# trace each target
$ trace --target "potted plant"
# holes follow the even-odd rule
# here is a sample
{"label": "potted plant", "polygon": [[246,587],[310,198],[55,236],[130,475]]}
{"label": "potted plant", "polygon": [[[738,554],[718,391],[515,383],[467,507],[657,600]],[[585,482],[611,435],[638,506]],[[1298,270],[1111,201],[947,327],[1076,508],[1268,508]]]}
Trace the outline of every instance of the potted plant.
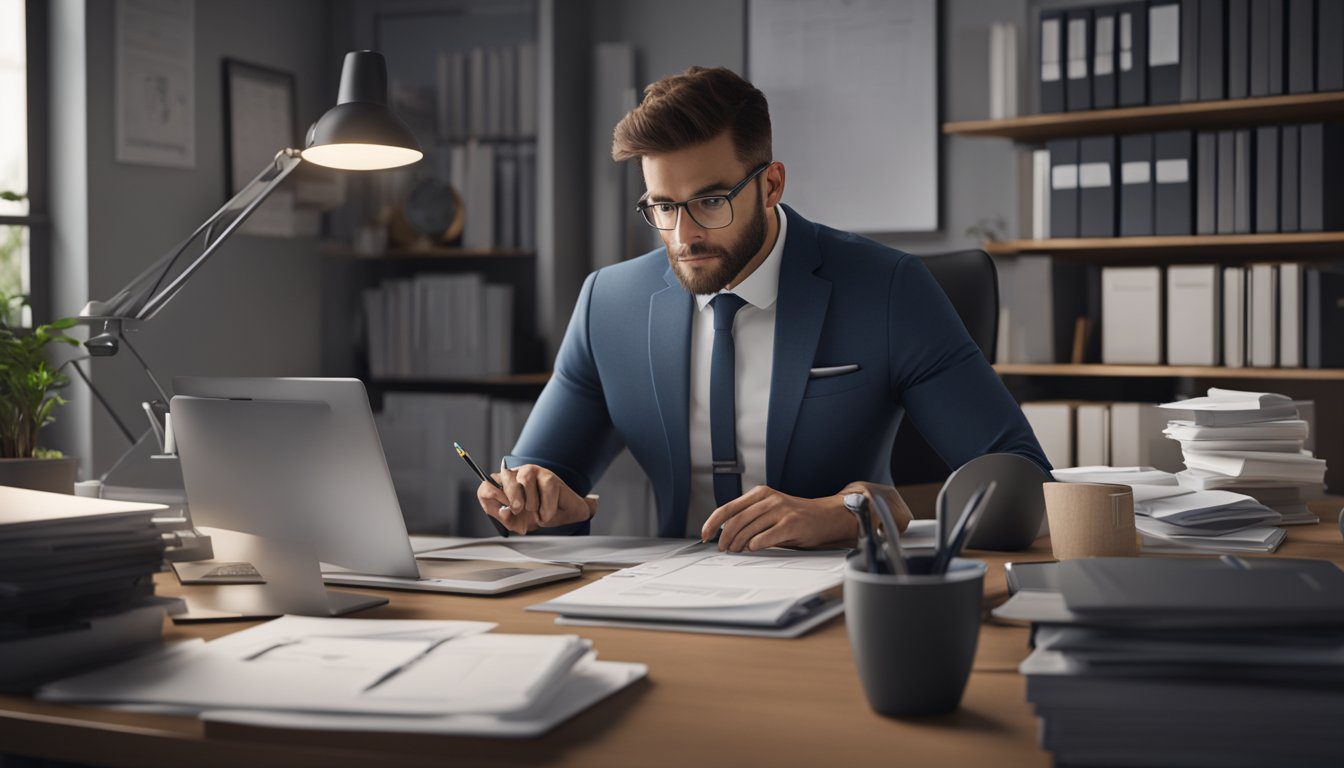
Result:
{"label": "potted plant", "polygon": [[33,329],[20,328],[12,319],[21,315],[24,297],[0,297],[0,484],[63,493],[72,493],[78,459],[64,457],[60,452],[39,448],[38,439],[40,429],[54,420],[54,409],[65,402],[58,391],[68,383],[68,377],[50,365],[46,355],[48,345],[57,343],[78,345],[76,340],[63,334],[77,321],[68,317]]}

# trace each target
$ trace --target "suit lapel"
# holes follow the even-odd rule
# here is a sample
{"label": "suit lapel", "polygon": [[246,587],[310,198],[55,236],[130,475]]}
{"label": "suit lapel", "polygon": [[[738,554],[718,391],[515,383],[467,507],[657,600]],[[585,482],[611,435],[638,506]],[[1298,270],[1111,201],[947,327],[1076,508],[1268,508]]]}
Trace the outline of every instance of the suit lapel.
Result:
{"label": "suit lapel", "polygon": [[786,207],[788,227],[779,278],[773,364],[767,426],[767,485],[779,489],[794,429],[828,307],[831,282],[812,273],[822,264],[814,225]]}
{"label": "suit lapel", "polygon": [[648,337],[652,381],[667,445],[672,485],[672,517],[667,520],[660,520],[659,535],[665,537],[681,537],[685,535],[690,479],[689,416],[689,371],[692,312],[695,299],[683,289],[670,266],[664,276],[669,286],[653,294],[650,300]]}

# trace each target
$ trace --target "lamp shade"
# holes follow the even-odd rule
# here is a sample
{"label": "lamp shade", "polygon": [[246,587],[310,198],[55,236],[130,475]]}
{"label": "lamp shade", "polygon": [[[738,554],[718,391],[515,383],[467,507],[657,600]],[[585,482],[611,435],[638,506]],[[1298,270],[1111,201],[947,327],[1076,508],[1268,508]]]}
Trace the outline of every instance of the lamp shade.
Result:
{"label": "lamp shade", "polygon": [[392,111],[388,104],[386,62],[380,53],[368,50],[347,52],[343,64],[337,105],[326,112],[310,129],[305,149],[301,153],[304,160],[320,165],[345,170],[375,170],[403,166],[420,160],[423,154],[413,133]]}

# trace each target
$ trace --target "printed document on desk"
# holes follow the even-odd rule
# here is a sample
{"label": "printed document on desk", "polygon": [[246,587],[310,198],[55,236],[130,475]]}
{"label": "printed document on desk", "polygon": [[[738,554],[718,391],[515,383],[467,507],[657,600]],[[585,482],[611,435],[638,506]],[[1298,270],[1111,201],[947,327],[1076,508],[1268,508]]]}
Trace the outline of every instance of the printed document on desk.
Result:
{"label": "printed document on desk", "polygon": [[484,634],[495,625],[484,622],[336,619],[289,616],[205,643],[193,642],[45,686],[38,693],[43,700],[100,704],[166,705],[188,712],[218,709],[319,712],[366,715],[400,715],[497,714],[524,710],[565,680],[573,666],[591,650],[591,644],[573,635],[506,635]]}
{"label": "printed document on desk", "polygon": [[620,568],[634,566],[674,554],[699,543],[692,540],[626,536],[569,536],[530,535],[519,537],[464,538],[449,537],[412,536],[411,541],[418,560],[449,560],[468,559],[507,562],[534,562],[577,565],[593,568]]}
{"label": "printed document on desk", "polygon": [[846,550],[802,551],[775,549],[746,553],[720,553],[714,543],[696,544],[678,554],[617,572],[546,603],[530,606],[528,610],[555,612],[565,616],[746,625],[773,626],[790,623],[823,606],[825,593],[842,585]]}

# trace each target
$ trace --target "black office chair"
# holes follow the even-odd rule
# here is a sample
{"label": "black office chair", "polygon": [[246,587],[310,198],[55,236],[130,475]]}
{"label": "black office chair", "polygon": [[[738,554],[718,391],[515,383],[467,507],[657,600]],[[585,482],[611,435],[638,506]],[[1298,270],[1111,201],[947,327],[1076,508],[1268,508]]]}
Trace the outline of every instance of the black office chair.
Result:
{"label": "black office chair", "polygon": [[[976,249],[924,256],[922,261],[948,297],[973,340],[991,364],[994,360],[999,314],[997,271],[993,261],[985,251]],[[895,438],[891,463],[892,479],[896,485],[943,482],[952,471],[926,441],[912,422],[903,418]]]}

